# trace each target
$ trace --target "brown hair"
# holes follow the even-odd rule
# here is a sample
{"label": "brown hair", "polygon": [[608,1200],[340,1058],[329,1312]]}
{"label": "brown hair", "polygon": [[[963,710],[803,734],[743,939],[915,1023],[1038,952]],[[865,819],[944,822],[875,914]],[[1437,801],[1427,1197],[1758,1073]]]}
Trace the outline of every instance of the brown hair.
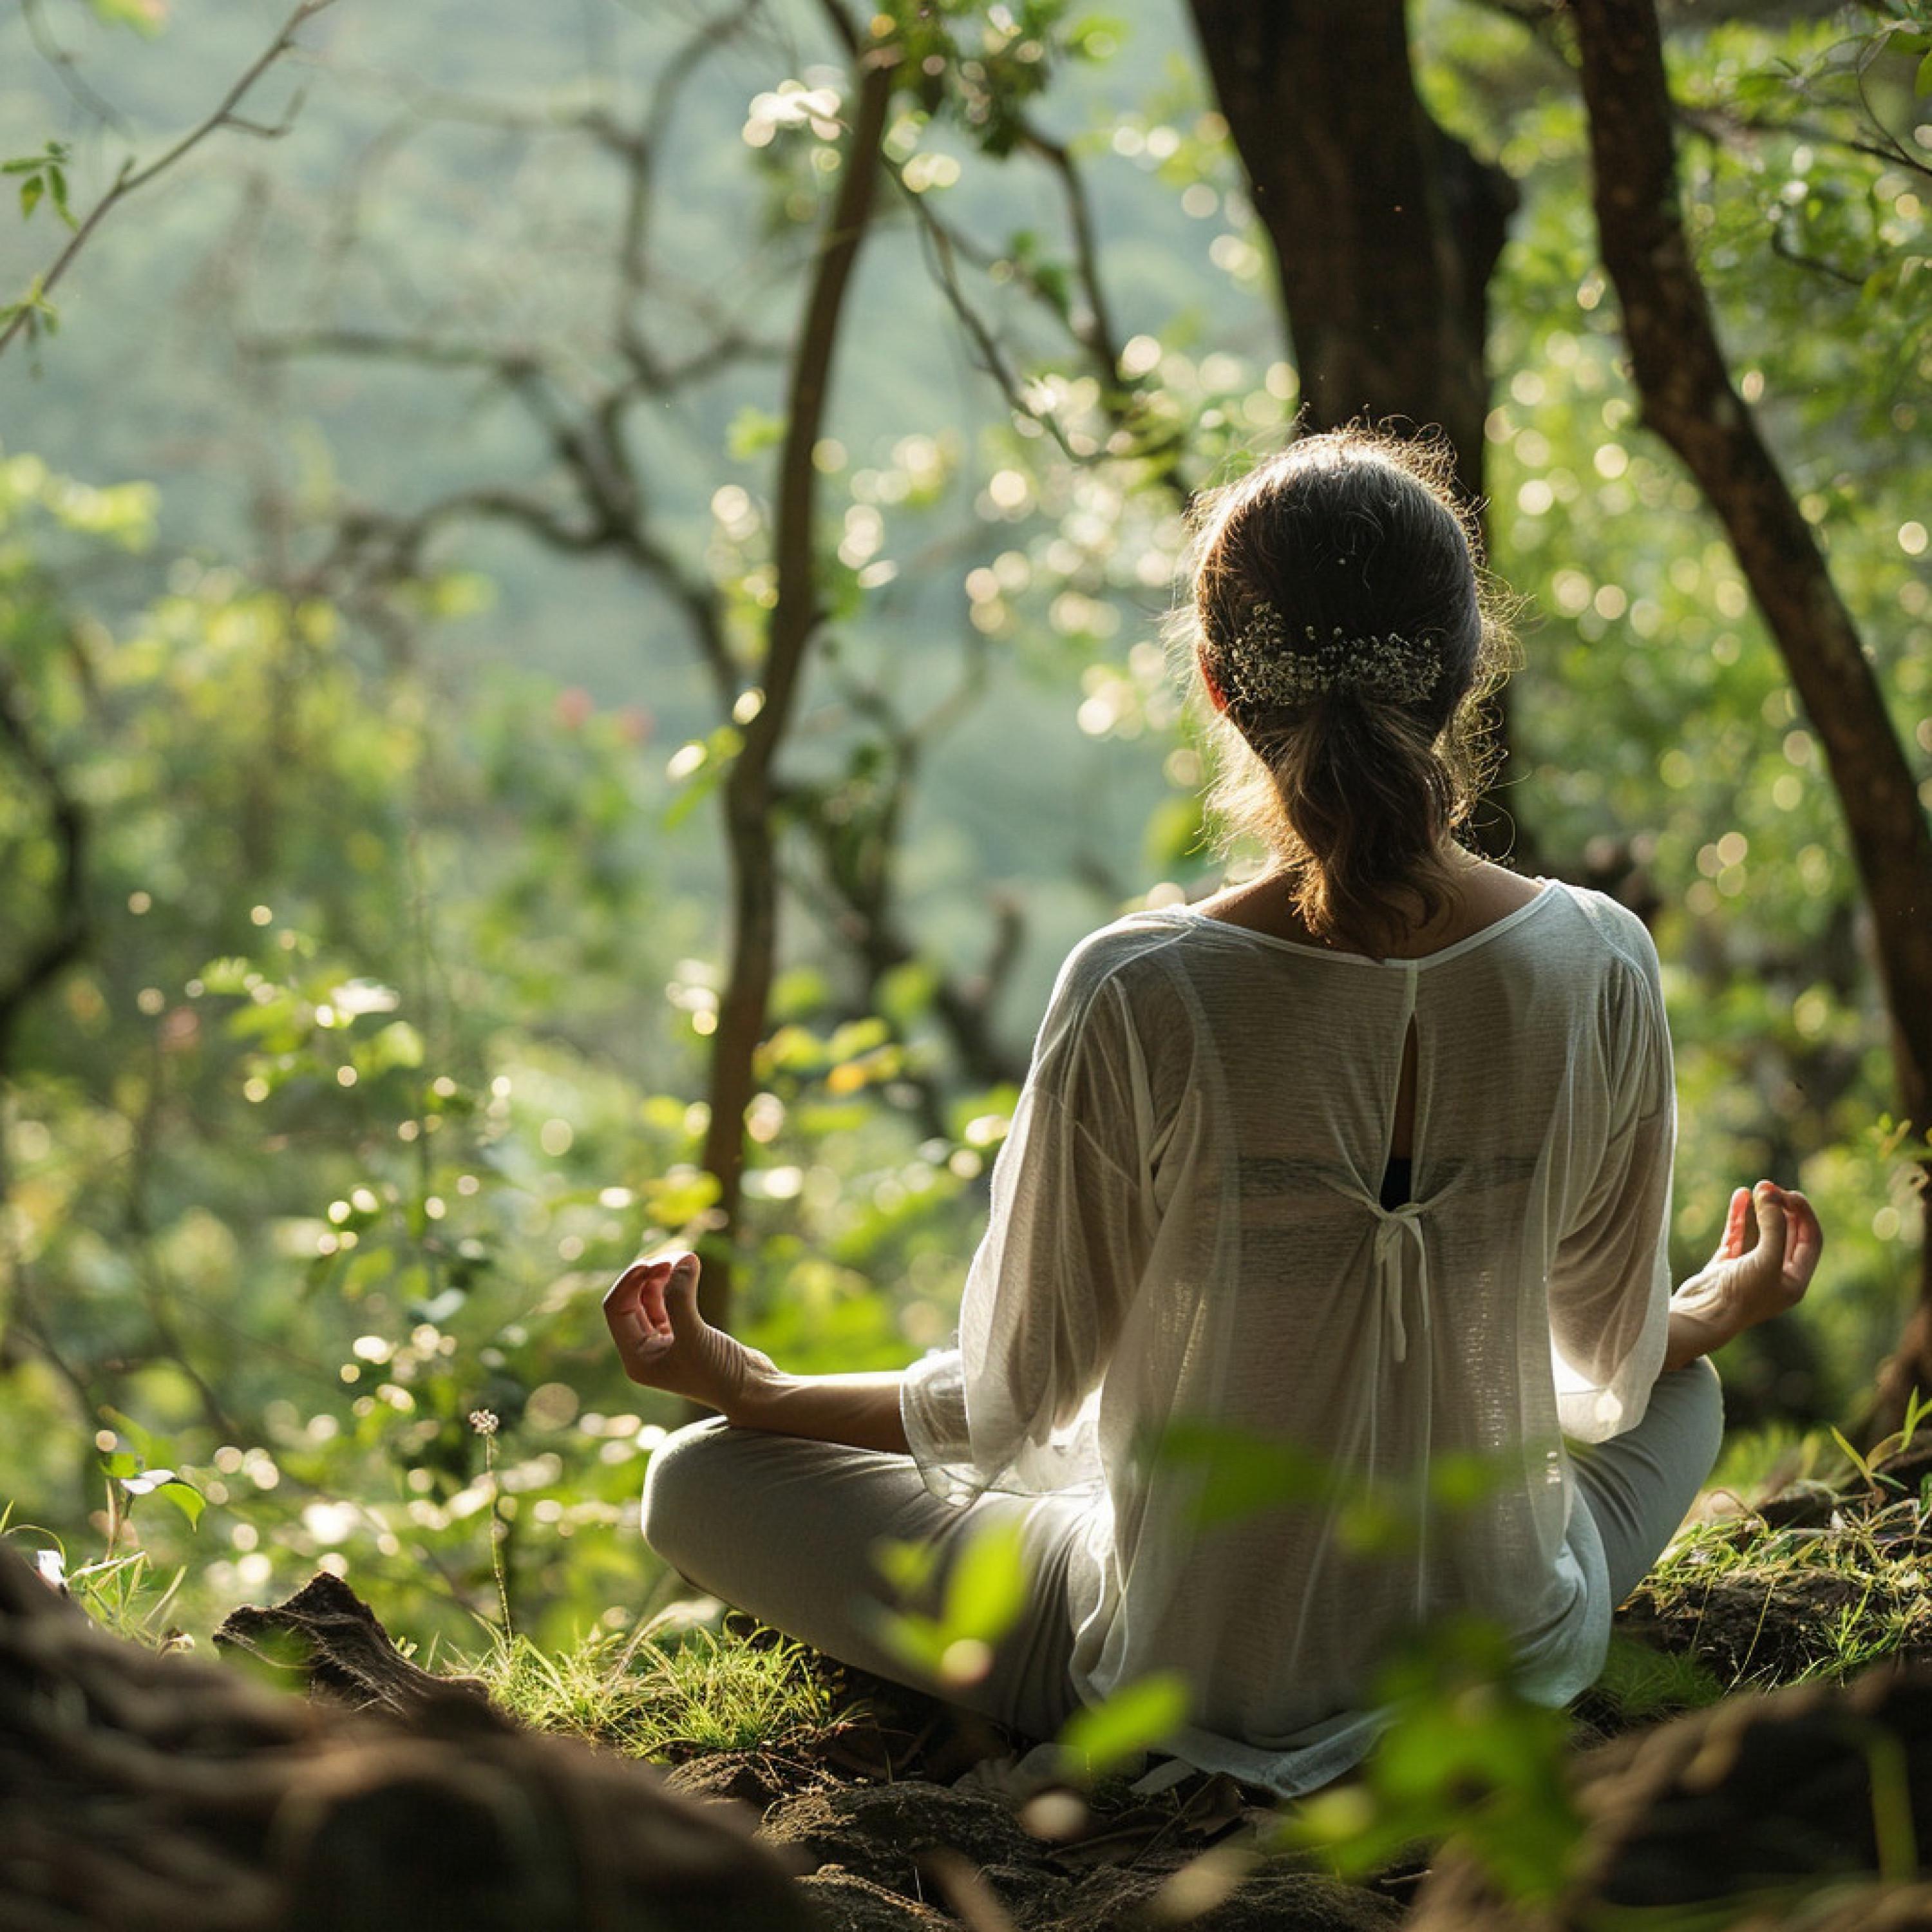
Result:
{"label": "brown hair", "polygon": [[1234,482],[1196,500],[1189,603],[1177,614],[1197,682],[1225,698],[1207,721],[1216,766],[1208,801],[1224,851],[1244,833],[1272,847],[1292,878],[1297,912],[1312,932],[1376,943],[1442,910],[1455,890],[1440,844],[1466,824],[1486,774],[1485,700],[1506,672],[1510,642],[1501,598],[1484,579],[1475,519],[1454,491],[1450,454],[1442,443],[1402,441],[1360,425],[1300,439]]}

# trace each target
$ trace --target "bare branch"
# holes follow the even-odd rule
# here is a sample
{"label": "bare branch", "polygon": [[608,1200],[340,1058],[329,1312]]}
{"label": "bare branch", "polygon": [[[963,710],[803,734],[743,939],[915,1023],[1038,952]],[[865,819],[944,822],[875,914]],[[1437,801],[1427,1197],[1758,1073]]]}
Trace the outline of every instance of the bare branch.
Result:
{"label": "bare branch", "polygon": [[[843,671],[836,674],[838,690],[853,712],[877,725],[886,754],[886,770],[876,778],[876,795],[838,817],[821,808],[840,788],[839,781],[789,788],[782,795],[790,819],[802,828],[818,850],[820,884],[815,890],[794,886],[798,899],[824,913],[865,974],[868,998],[884,974],[922,956],[898,917],[890,860],[920,766],[933,743],[976,705],[987,688],[991,667],[986,639],[968,631],[960,674],[951,688],[914,719],[902,718],[884,692]],[[992,1014],[1017,954],[1022,929],[1017,908],[1002,898],[995,902],[996,928],[987,969],[963,980],[943,970],[936,972],[932,1004],[968,1077],[984,1085],[1020,1079],[1025,1062],[998,1041]]]}
{"label": "bare branch", "polygon": [[857,26],[839,0],[820,0],[820,8],[848,56],[856,61],[861,57],[863,43]]}
{"label": "bare branch", "polygon": [[658,157],[667,136],[672,114],[690,80],[707,58],[744,30],[759,10],[763,0],[738,0],[736,5],[704,22],[665,62],[654,85],[640,124],[634,134],[627,134],[608,119],[602,136],[626,163],[628,172],[619,255],[619,286],[614,318],[614,337],[640,374],[660,386],[668,380],[636,322],[635,308],[646,286],[650,223]]}
{"label": "bare branch", "polygon": [[[1086,298],[1089,314],[1083,325],[1066,312],[1038,280],[1020,271],[1022,280],[1064,326],[1099,383],[1102,409],[1114,430],[1138,438],[1133,386],[1122,377],[1088,198],[1070,149],[1030,130],[1021,142],[1058,175],[1076,252],[1076,272]],[[936,284],[1012,412],[1040,423],[1070,462],[1084,467],[1099,464],[1117,452],[1108,448],[1081,450],[1056,416],[1037,408],[995,333],[965,293],[955,260],[962,257],[982,269],[991,266],[996,256],[944,220],[926,196],[913,192],[896,169],[893,172],[916,222]],[[1191,492],[1187,478],[1170,467],[1162,478],[1170,493],[1184,502]]]}
{"label": "bare branch", "polygon": [[1915,154],[1874,118],[1871,124],[1883,137],[1882,142],[1858,139],[1812,119],[1753,114],[1729,104],[1720,106],[1677,106],[1674,111],[1677,124],[1715,147],[1738,145],[1738,135],[1772,133],[1793,136],[1814,146],[1859,155],[1932,178],[1932,165]]}
{"label": "bare branch", "polygon": [[130,158],[46,270],[35,278],[0,334],[0,354],[34,322],[46,299],[112,210],[178,162],[216,130],[239,124],[234,111],[255,84],[294,44],[294,35],[306,22],[334,4],[336,0],[300,0],[272,40],[234,82],[215,110],[147,166],[136,167]]}
{"label": "bare branch", "polygon": [[253,338],[248,346],[256,355],[278,359],[322,356],[406,362],[418,366],[481,369],[510,382],[539,365],[536,351],[424,336],[406,336],[367,329],[329,328]]}
{"label": "bare branch", "polygon": [[907,188],[899,170],[892,170],[917,220],[921,238],[937,286],[977,352],[982,368],[998,387],[1010,411],[1037,422],[1051,436],[1069,461],[1077,465],[1094,461],[1096,452],[1083,458],[1072,448],[1065,428],[1054,414],[1036,408],[1025,394],[1024,386],[990,326],[969,302],[960,283],[954,260],[958,243],[953,231],[929,205],[926,196]]}
{"label": "bare branch", "polygon": [[1099,266],[1098,250],[1090,203],[1084,182],[1069,147],[1028,126],[1022,135],[1022,146],[1046,162],[1058,178],[1076,247],[1076,269],[1089,310],[1086,328],[1075,332],[1110,380],[1119,380],[1119,351]]}
{"label": "bare branch", "polygon": [[1783,222],[1774,223],[1770,232],[1770,248],[1775,257],[1857,291],[1863,288],[1866,277],[1843,269],[1835,264],[1796,248],[1786,238]]}

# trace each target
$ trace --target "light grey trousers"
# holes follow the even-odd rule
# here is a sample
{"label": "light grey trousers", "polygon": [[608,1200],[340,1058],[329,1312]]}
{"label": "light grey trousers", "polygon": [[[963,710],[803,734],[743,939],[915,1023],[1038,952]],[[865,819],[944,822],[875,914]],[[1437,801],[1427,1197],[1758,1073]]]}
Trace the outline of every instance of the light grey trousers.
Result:
{"label": "light grey trousers", "polygon": [[[652,1453],[644,1490],[643,1529],[650,1547],[696,1586],[837,1659],[891,1680],[930,1689],[877,1635],[876,1615],[896,1602],[873,1563],[873,1546],[882,1539],[935,1545],[938,1586],[968,1540],[997,1521],[1019,1525],[1029,1582],[1028,1606],[1016,1628],[998,1643],[990,1672],[970,1688],[948,1691],[951,1700],[1034,1738],[1052,1738],[1079,1703],[1068,1675],[1072,1636],[1064,1587],[1074,1532],[1088,1504],[1078,1497],[988,1493],[962,1510],[928,1493],[910,1458],[734,1427],[715,1418],[678,1430]],[[1716,1460],[1722,1433],[1722,1390],[1709,1361],[1701,1359],[1658,1380],[1642,1422],[1604,1444],[1573,1447],[1580,1503],[1592,1511],[1606,1553],[1613,1600],[1620,1602],[1640,1583],[1682,1520]]]}

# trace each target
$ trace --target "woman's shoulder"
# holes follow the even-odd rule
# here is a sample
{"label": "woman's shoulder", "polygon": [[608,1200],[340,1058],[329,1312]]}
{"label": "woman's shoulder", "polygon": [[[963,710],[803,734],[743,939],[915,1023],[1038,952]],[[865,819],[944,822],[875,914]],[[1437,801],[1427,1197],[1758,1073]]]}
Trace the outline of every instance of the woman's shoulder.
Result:
{"label": "woman's shoulder", "polygon": [[1615,961],[1636,970],[1644,979],[1654,980],[1659,972],[1658,957],[1652,935],[1640,916],[1627,905],[1600,891],[1554,879],[1544,882],[1544,891],[1558,894],[1572,910],[1571,929],[1586,935],[1589,943],[1605,950]]}
{"label": "woman's shoulder", "polygon": [[1187,928],[1168,907],[1149,907],[1134,909],[1083,936],[1066,955],[1058,978],[1060,990],[1078,991],[1090,996],[1110,980],[1140,981],[1150,977],[1146,965],[1180,940]]}

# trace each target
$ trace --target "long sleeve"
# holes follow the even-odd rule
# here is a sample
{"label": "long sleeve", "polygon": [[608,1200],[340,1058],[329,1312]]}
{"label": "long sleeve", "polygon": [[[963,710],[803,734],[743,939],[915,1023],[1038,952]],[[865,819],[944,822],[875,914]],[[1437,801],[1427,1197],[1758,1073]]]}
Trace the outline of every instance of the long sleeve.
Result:
{"label": "long sleeve", "polygon": [[1094,1438],[1096,1394],[1138,1283],[1154,1230],[1146,1150],[1150,1143],[1150,1108],[1139,1046],[1118,986],[1103,978],[1095,986],[1077,953],[1061,972],[1006,1138],[994,1166],[988,1227],[968,1270],[956,1348],[931,1354],[906,1372],[901,1407],[910,1446],[929,1490],[962,1505],[989,1488],[1039,1492],[1100,1479],[1102,1471]]}
{"label": "long sleeve", "polygon": [[1548,1304],[1559,1424],[1565,1434],[1582,1442],[1600,1442],[1633,1428],[1643,1415],[1666,1347],[1671,1280],[1668,1248],[1676,1117],[1671,1051],[1654,953],[1646,944],[1627,980],[1616,1040],[1616,1085],[1606,1152],[1594,1184],[1561,1242],[1549,1274]]}

